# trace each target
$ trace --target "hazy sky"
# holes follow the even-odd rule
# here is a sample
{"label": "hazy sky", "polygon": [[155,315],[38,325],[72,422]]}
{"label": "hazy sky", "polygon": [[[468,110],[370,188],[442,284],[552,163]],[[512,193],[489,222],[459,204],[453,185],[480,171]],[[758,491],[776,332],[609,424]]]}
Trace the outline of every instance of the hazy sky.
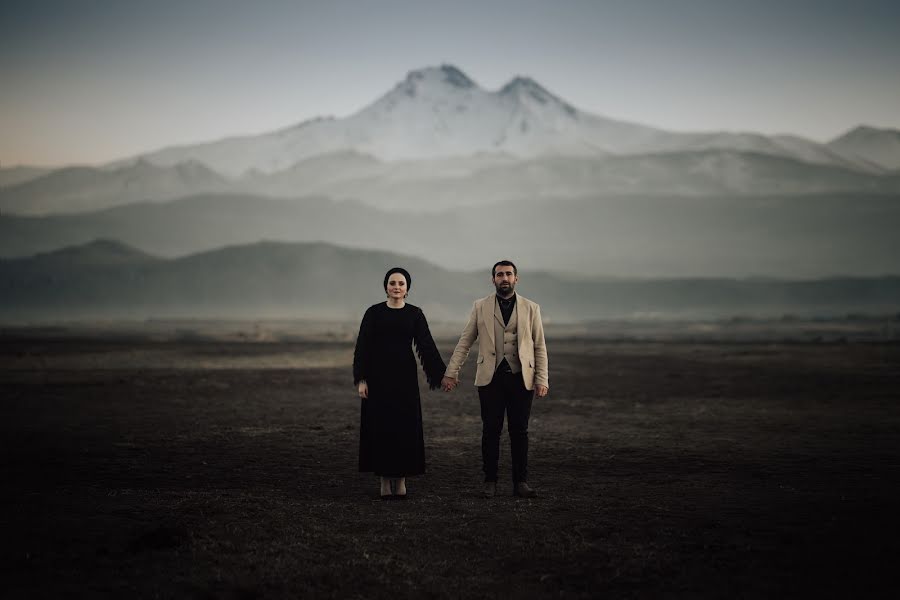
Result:
{"label": "hazy sky", "polygon": [[325,0],[284,2],[75,0],[22,2],[0,1],[0,165],[98,163],[174,144],[213,140],[233,134],[262,133],[320,115],[347,116],[375,100],[414,69],[446,63],[455,65],[486,89],[497,89],[515,75],[527,75],[578,108],[601,115],[677,130],[732,130],[799,134],[824,142],[860,123],[900,129],[900,1],[750,0],[568,1],[564,0],[446,1]]}

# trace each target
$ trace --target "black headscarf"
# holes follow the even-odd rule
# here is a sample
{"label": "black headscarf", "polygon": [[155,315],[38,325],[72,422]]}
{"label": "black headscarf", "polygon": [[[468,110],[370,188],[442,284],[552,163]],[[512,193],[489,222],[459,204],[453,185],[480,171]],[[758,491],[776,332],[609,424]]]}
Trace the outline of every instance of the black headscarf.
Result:
{"label": "black headscarf", "polygon": [[399,273],[405,276],[407,288],[407,293],[411,287],[411,277],[409,273],[404,269],[400,267],[395,267],[388,270],[384,277],[384,288],[386,292],[389,278],[391,274],[395,273]]}

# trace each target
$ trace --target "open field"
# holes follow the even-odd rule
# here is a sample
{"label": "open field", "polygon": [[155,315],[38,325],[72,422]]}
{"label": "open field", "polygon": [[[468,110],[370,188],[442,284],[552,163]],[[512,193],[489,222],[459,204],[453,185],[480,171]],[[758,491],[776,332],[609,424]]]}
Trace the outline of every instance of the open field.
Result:
{"label": "open field", "polygon": [[[480,424],[472,358],[455,393],[422,392],[429,474],[410,480],[407,502],[381,502],[372,476],[356,473],[359,401],[351,382],[352,335],[208,337],[65,335],[59,330],[6,330],[0,338],[2,509],[2,563],[5,598],[54,598],[66,596],[240,598],[273,597],[635,597],[865,597],[895,587],[900,543],[900,343],[854,341],[854,335],[813,336],[811,341],[677,339],[665,342],[591,339],[561,334],[550,338],[551,395],[534,403],[531,426],[531,482],[541,495],[535,500],[516,499],[507,478],[495,500],[480,500]],[[500,477],[509,477],[508,442],[503,440]],[[454,340],[444,337],[438,346],[448,357]]]}

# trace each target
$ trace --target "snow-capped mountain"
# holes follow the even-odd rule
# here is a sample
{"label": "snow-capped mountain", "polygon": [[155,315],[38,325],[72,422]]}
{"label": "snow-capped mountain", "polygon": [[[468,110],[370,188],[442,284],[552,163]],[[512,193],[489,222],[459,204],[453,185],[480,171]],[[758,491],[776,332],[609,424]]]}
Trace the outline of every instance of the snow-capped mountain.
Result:
{"label": "snow-capped mountain", "polygon": [[900,130],[890,129],[878,129],[866,126],[860,126],[829,142],[828,147],[844,155],[855,155],[886,169],[893,170],[900,170]]}
{"label": "snow-capped mountain", "polygon": [[719,149],[747,151],[872,172],[882,170],[865,159],[844,156],[832,148],[795,136],[766,136],[749,133],[677,133],[594,115],[575,108],[527,77],[516,77],[498,91],[485,91],[455,66],[446,65],[413,71],[390,91],[355,114],[342,118],[319,118],[267,134],[229,138],[215,142],[168,148],[147,154],[141,157],[160,166],[170,166],[194,159],[225,175],[240,176],[249,171],[271,173],[284,170],[305,159],[341,151],[368,154],[383,161],[436,159],[498,153],[526,159],[544,156],[602,156]]}
{"label": "snow-capped mountain", "polygon": [[312,196],[356,200],[374,207],[425,212],[523,199],[555,200],[620,194],[662,196],[757,196],[775,194],[802,195],[836,193],[900,193],[900,174],[870,174],[856,169],[825,165],[764,153],[713,149],[624,155],[513,157],[509,154],[481,154],[465,157],[385,161],[354,151],[312,156],[274,174],[254,170],[236,180],[223,177],[196,161],[161,168],[144,160],[114,168],[98,169],[81,167],[59,170],[15,186],[0,189],[0,213],[26,215],[81,213],[144,201],[161,202],[185,196],[246,194],[286,198],[302,203]]}
{"label": "snow-capped mountain", "polygon": [[570,198],[607,194],[744,195],[870,192],[894,194],[900,189],[900,132],[859,128],[826,146],[792,135],[767,136],[751,133],[676,133],[593,115],[575,108],[527,77],[516,77],[497,91],[485,91],[458,69],[447,65],[414,71],[375,102],[349,117],[311,120],[273,133],[170,148],[98,168],[70,167],[45,173],[8,169],[0,172],[0,209],[5,214],[36,215],[84,212],[143,201],[163,201],[199,194],[250,194],[296,198],[313,195],[359,200],[372,206],[433,211],[453,206],[478,205],[521,198]]}
{"label": "snow-capped mountain", "polygon": [[832,193],[900,193],[900,176],[870,174],[851,169],[812,163],[768,154],[725,150],[701,150],[631,155],[573,156],[550,156],[513,160],[506,155],[480,155],[472,158],[408,161],[380,161],[362,154],[342,153],[311,158],[283,171],[241,178],[245,191],[276,197],[322,196],[357,200],[374,207],[425,212],[468,206],[478,206],[527,198],[553,200],[625,194],[655,196],[711,196],[726,197],[780,194],[798,195]]}

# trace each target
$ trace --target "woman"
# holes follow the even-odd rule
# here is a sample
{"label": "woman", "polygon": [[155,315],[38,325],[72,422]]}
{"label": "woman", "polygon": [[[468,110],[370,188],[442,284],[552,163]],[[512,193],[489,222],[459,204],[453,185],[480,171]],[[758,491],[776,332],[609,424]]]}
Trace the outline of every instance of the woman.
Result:
{"label": "woman", "polygon": [[369,306],[362,320],[354,354],[353,372],[361,402],[359,472],[373,472],[380,477],[380,494],[383,499],[394,498],[405,499],[407,491],[405,477],[425,473],[424,440],[416,361],[411,348],[414,342],[430,388],[438,387],[446,367],[438,352],[421,309],[405,302],[411,285],[411,277],[405,269],[394,267],[386,273],[383,282],[388,301]]}

